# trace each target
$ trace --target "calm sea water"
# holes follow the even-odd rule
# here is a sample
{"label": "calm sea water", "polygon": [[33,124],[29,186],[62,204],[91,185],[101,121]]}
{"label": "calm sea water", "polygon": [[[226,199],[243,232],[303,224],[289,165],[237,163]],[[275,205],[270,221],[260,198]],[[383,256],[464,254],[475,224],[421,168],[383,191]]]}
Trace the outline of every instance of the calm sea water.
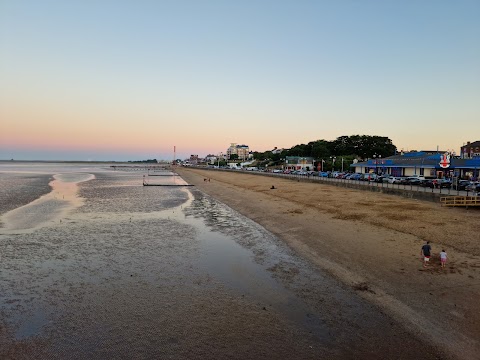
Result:
{"label": "calm sea water", "polygon": [[[1,213],[0,244],[1,269],[0,278],[0,302],[3,354],[19,354],[27,358],[240,358],[296,358],[362,356],[385,351],[392,345],[399,345],[402,340],[395,340],[401,328],[353,292],[295,255],[287,246],[255,223],[192,187],[172,186],[142,186],[143,175],[153,184],[184,184],[182,179],[167,172],[155,177],[144,171],[114,171],[107,166],[88,166],[76,164],[7,164],[0,164]],[[375,339],[383,339],[386,345],[384,350]],[[406,350],[404,359],[413,354]]]}

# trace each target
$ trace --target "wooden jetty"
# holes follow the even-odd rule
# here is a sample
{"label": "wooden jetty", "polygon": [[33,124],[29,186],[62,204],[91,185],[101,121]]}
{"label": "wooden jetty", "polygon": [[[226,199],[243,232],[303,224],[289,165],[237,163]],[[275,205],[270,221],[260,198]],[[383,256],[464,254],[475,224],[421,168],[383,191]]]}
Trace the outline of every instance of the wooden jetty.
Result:
{"label": "wooden jetty", "polygon": [[178,174],[174,174],[176,173],[172,174],[148,174],[149,178],[151,176],[178,176]]}
{"label": "wooden jetty", "polygon": [[467,208],[471,206],[480,206],[480,196],[450,196],[446,197],[442,197],[440,198],[441,206],[458,207],[465,207]]}
{"label": "wooden jetty", "polygon": [[143,186],[163,186],[180,187],[193,186],[195,185],[189,184],[149,184],[145,182],[144,181]]}
{"label": "wooden jetty", "polygon": [[[185,184],[187,183],[181,184],[172,183],[168,184],[149,184],[146,179],[144,174],[143,179],[143,186],[167,186],[180,187],[191,186],[195,186],[191,184]],[[150,174],[149,176],[151,176]]]}

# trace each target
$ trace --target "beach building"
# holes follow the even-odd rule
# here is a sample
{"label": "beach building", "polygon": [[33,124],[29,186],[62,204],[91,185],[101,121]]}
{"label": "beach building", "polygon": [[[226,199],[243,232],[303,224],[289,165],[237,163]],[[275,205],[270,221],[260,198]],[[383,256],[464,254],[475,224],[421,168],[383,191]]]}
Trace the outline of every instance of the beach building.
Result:
{"label": "beach building", "polygon": [[288,156],[285,158],[285,162],[284,169],[287,170],[296,170],[309,171],[314,170],[314,158],[312,157],[302,157],[292,156]]}
{"label": "beach building", "polygon": [[231,143],[230,147],[227,150],[227,159],[231,159],[232,155],[237,155],[239,160],[245,161],[246,160],[250,158],[250,154],[249,147],[248,145],[238,145],[235,143]]}
{"label": "beach building", "polygon": [[218,160],[217,156],[216,156],[212,154],[207,154],[209,155],[205,156],[205,162],[209,164],[214,164]]}
{"label": "beach building", "polygon": [[273,148],[275,149],[271,150],[272,154],[280,154],[283,150],[284,152],[284,148],[277,149],[279,148],[275,147]]}
{"label": "beach building", "polygon": [[480,171],[480,156],[474,156],[471,158],[456,157],[447,152],[427,151],[418,151],[405,153],[384,158],[378,157],[361,162],[356,163],[351,165],[352,170],[358,173],[372,173],[402,177],[418,175],[428,178],[444,178],[457,177],[469,179],[477,179]]}
{"label": "beach building", "polygon": [[192,165],[197,165],[201,160],[198,155],[196,155],[192,154],[188,160],[188,162]]}
{"label": "beach building", "polygon": [[466,159],[470,159],[476,157],[480,157],[480,141],[476,141],[472,143],[471,142],[467,142],[467,144],[461,147],[461,152],[460,154],[461,158]]}

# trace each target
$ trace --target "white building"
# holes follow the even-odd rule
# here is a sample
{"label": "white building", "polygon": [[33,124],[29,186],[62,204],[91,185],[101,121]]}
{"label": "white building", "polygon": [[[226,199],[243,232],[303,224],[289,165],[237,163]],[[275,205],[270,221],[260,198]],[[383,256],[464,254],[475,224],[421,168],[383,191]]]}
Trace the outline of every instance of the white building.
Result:
{"label": "white building", "polygon": [[218,157],[212,154],[208,154],[205,158],[205,162],[210,163],[208,164],[213,164],[218,161]]}
{"label": "white building", "polygon": [[311,171],[315,170],[314,167],[314,159],[311,157],[309,157],[287,156],[285,160],[285,169],[288,170],[294,170]]}
{"label": "white building", "polygon": [[250,154],[249,147],[246,145],[238,145],[235,143],[231,143],[230,147],[227,150],[227,158],[230,159],[233,155],[237,155],[239,160],[245,161],[246,160],[250,158]]}

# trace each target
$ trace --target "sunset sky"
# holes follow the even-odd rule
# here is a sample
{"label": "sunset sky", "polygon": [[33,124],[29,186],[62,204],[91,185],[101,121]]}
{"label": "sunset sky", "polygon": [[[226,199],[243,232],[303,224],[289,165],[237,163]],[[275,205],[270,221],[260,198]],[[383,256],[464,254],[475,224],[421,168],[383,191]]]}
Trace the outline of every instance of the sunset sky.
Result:
{"label": "sunset sky", "polygon": [[225,152],[231,142],[249,145],[251,150],[262,151],[285,147],[320,139],[331,140],[343,135],[376,135],[389,137],[399,149],[452,149],[458,152],[463,143],[480,139],[480,0],[444,0],[302,0],[216,0],[124,1],[120,0],[48,1],[0,0],[0,159],[37,160],[105,160],[172,159],[174,145],[180,159],[196,153],[201,156]]}

